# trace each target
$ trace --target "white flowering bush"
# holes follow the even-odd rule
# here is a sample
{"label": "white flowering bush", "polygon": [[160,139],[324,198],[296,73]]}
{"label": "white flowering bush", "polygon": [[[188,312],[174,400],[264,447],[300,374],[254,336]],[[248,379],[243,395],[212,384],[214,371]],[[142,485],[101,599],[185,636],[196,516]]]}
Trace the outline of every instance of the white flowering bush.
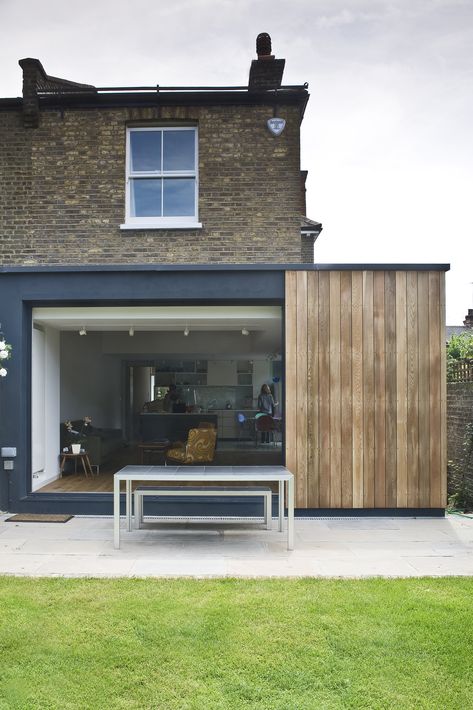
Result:
{"label": "white flowering bush", "polygon": [[0,342],[0,377],[5,377],[7,374],[7,369],[2,364],[11,357],[12,350],[11,345],[7,343],[2,339]]}

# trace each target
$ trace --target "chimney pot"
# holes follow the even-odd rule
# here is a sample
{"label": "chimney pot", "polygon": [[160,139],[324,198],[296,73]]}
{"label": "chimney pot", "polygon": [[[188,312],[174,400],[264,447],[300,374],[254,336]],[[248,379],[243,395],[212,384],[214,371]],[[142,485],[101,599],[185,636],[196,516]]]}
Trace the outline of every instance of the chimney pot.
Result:
{"label": "chimney pot", "polygon": [[259,60],[264,59],[275,58],[272,54],[271,36],[267,33],[261,33],[257,36],[256,43],[256,50]]}

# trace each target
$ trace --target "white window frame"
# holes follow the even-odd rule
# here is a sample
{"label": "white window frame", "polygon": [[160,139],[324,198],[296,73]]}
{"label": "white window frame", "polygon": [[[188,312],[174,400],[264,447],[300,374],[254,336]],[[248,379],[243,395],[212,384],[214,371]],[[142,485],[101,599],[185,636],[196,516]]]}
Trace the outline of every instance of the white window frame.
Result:
{"label": "white window frame", "polygon": [[[198,171],[198,131],[197,126],[173,126],[168,124],[143,127],[128,127],[126,135],[126,158],[125,223],[120,225],[120,229],[192,229],[201,228],[202,224],[198,220],[198,194],[199,190]],[[131,167],[131,142],[130,137],[132,132],[145,131],[180,131],[182,130],[193,130],[195,134],[195,168],[191,171],[186,170],[182,171],[140,171],[134,174]],[[173,216],[137,217],[131,215],[131,186],[133,179],[151,178],[191,177],[195,179],[195,196],[194,215],[188,216]]]}

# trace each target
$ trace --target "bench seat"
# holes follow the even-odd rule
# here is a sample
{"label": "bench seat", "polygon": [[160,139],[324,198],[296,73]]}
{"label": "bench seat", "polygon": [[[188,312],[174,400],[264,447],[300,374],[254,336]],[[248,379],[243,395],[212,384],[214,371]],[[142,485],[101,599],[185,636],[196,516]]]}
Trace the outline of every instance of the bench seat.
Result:
{"label": "bench seat", "polygon": [[262,497],[264,502],[264,517],[266,528],[271,530],[272,522],[272,492],[271,488],[262,486],[138,486],[134,492],[135,527],[141,528],[143,523],[143,500],[145,496],[153,496],[157,497],[166,496],[198,496],[203,497],[207,496],[216,497]]}

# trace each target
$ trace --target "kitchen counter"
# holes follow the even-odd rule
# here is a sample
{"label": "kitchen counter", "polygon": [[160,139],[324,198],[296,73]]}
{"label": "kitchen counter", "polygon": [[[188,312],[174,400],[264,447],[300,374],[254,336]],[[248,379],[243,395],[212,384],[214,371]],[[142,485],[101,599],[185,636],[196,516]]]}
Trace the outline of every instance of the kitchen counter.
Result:
{"label": "kitchen counter", "polygon": [[250,415],[253,413],[257,413],[259,409],[255,408],[240,408],[234,407],[236,408],[229,409],[225,408],[219,409],[215,409],[207,410],[208,413],[217,412],[215,413],[226,412],[232,412],[236,414],[239,412],[246,413]]}
{"label": "kitchen counter", "polygon": [[173,413],[161,412],[140,414],[140,436],[143,441],[152,441],[158,439],[166,438],[172,440],[186,440],[189,429],[195,428],[202,422],[208,421],[216,426],[218,439],[238,439],[241,435],[239,423],[237,417],[238,413],[242,413],[249,419],[255,416],[258,410],[241,408],[229,409],[215,409],[201,413]]}
{"label": "kitchen counter", "polygon": [[181,440],[186,441],[190,429],[198,427],[201,422],[208,422],[218,427],[218,419],[217,414],[207,413],[198,414],[196,413],[173,413],[161,412],[159,413],[143,413],[139,415],[139,423],[140,437],[142,441],[151,441],[161,439],[169,439],[170,441]]}

